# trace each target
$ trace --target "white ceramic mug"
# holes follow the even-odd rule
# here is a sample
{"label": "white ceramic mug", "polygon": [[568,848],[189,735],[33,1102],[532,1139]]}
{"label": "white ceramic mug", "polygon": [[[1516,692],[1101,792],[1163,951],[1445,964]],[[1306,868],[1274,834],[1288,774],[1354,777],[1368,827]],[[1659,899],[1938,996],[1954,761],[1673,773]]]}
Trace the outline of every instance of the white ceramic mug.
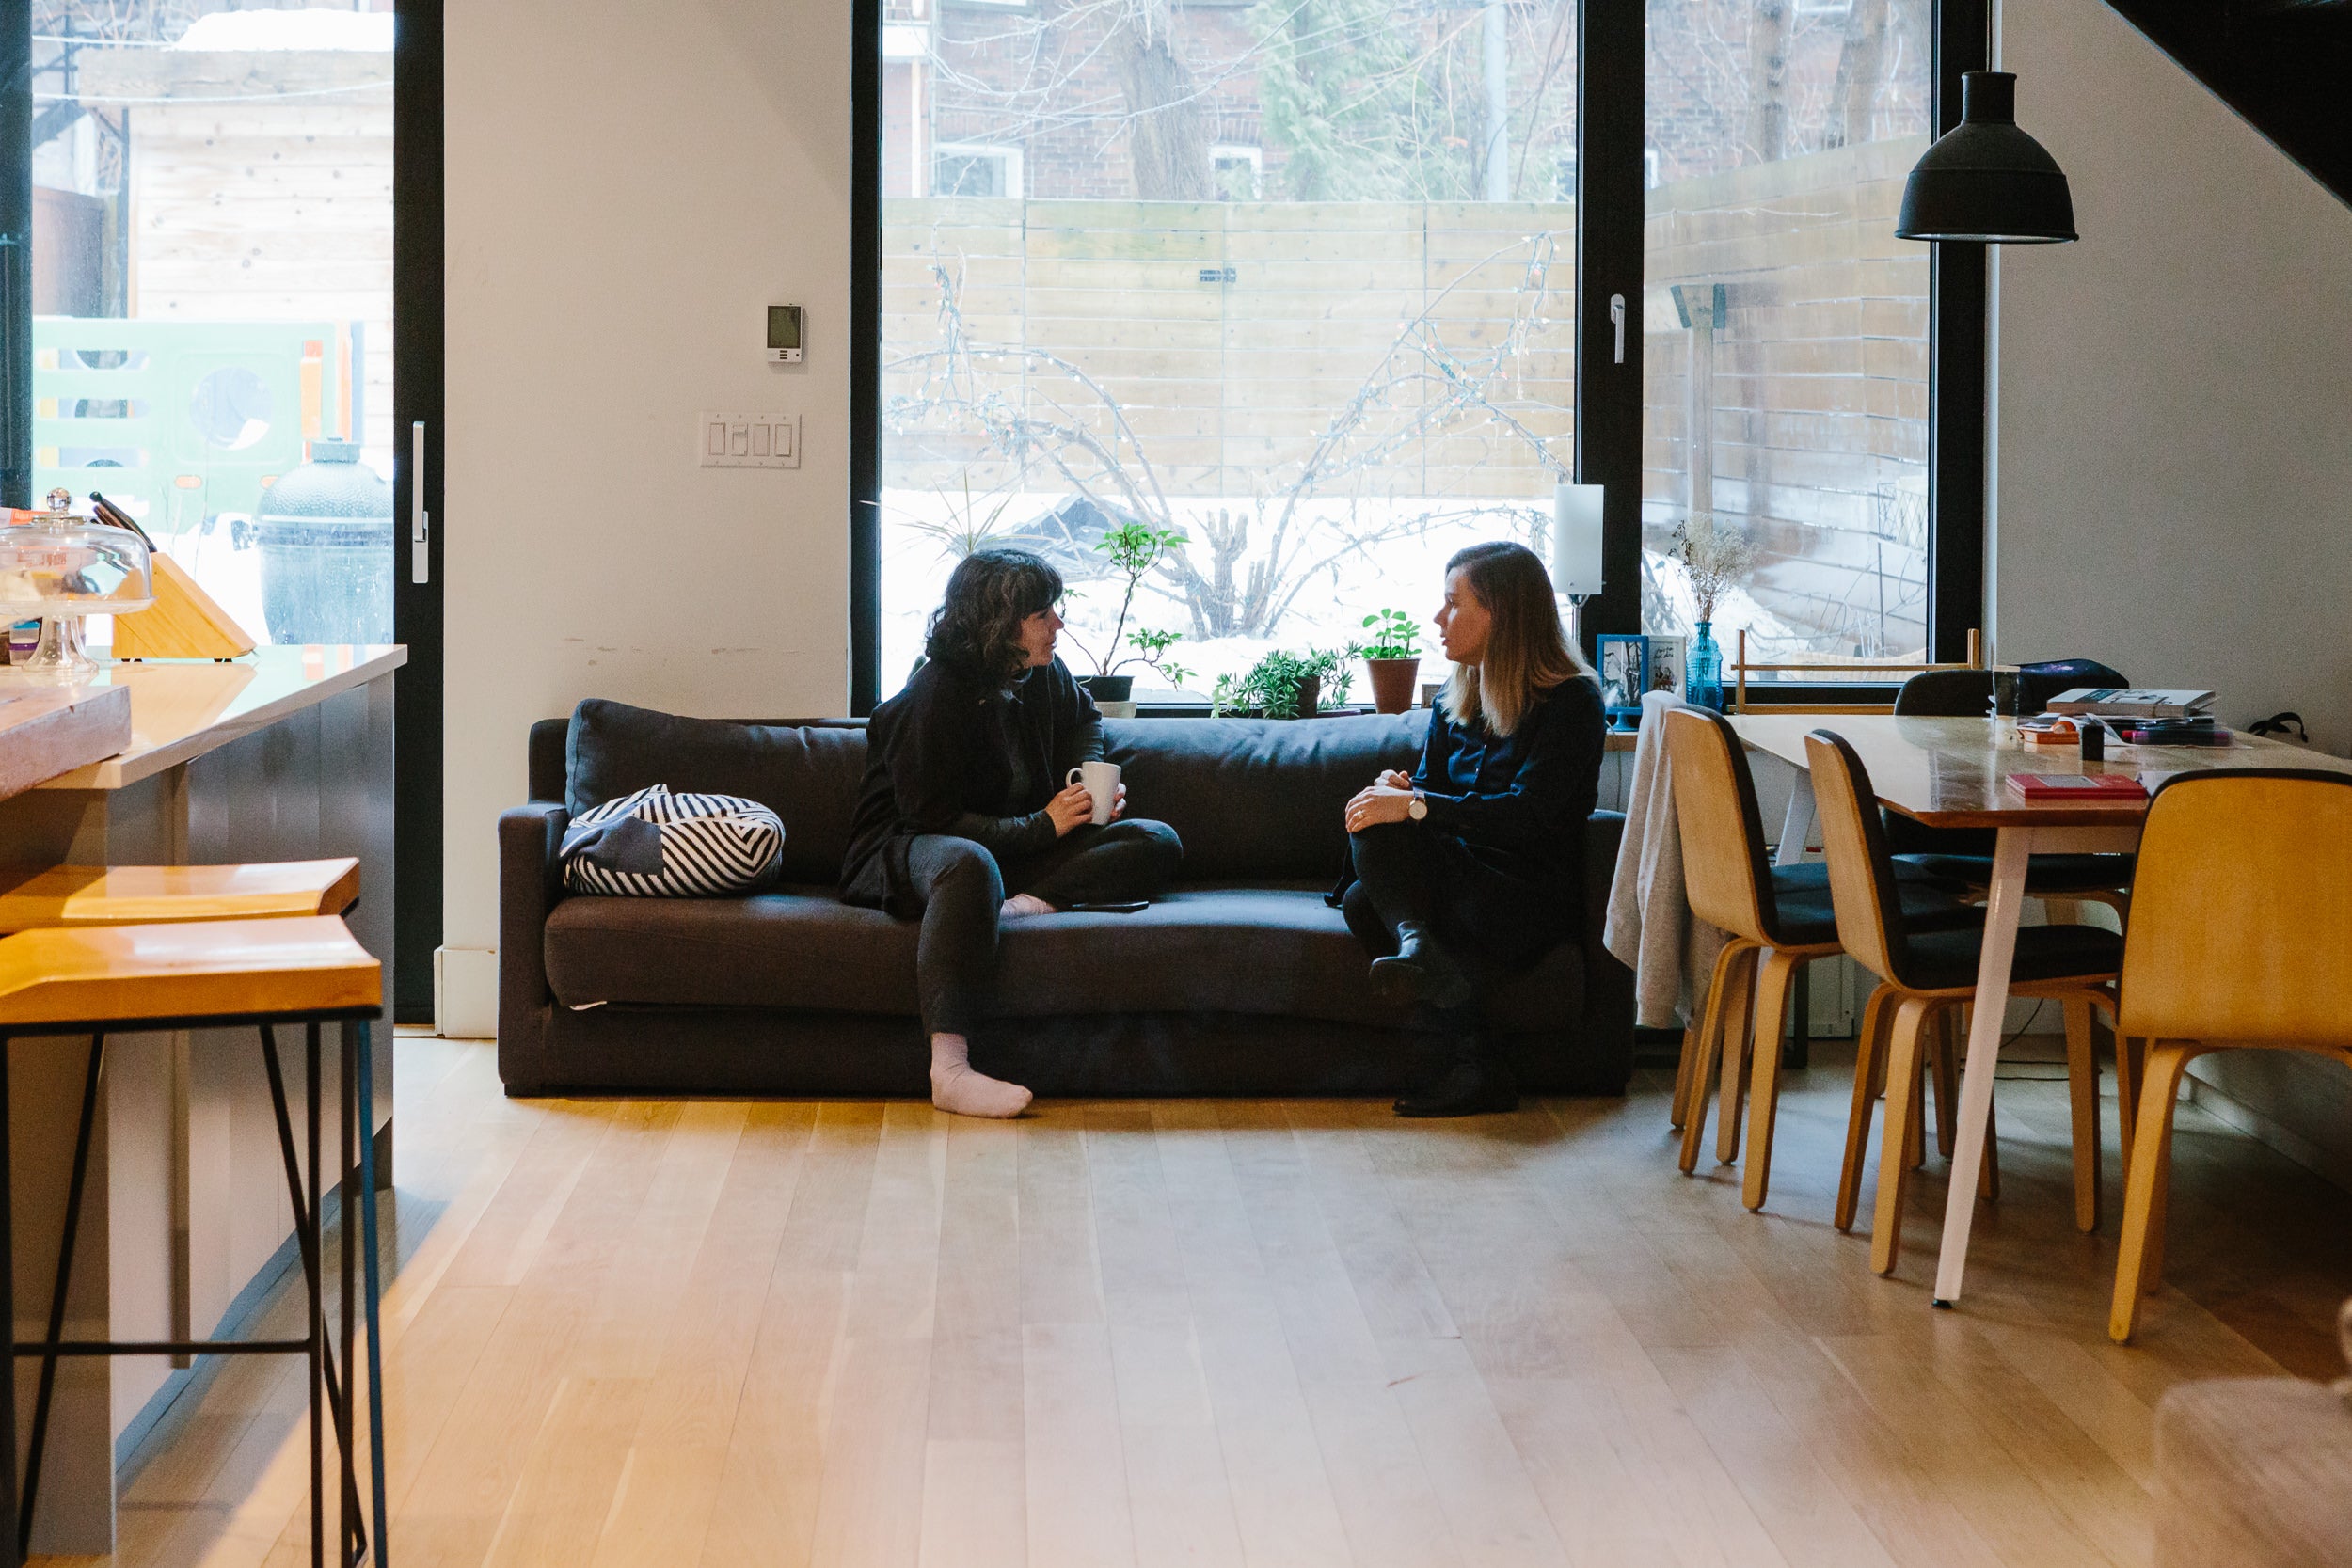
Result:
{"label": "white ceramic mug", "polygon": [[1112,821],[1121,770],[1119,766],[1100,761],[1090,761],[1069,770],[1066,784],[1083,784],[1092,799],[1091,822],[1096,825],[1106,825]]}

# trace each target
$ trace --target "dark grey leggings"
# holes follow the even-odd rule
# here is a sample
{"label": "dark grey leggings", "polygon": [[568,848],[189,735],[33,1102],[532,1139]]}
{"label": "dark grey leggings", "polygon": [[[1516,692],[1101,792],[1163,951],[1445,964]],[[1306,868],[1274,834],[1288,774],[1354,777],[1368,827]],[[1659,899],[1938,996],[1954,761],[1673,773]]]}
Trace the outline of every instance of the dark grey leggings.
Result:
{"label": "dark grey leggings", "polygon": [[924,903],[916,956],[918,1000],[927,1032],[968,1035],[983,1012],[993,981],[1001,905],[1009,893],[1027,893],[1059,909],[1079,902],[1114,902],[1155,898],[1172,879],[1182,860],[1182,844],[1173,829],[1153,820],[1124,820],[1099,827],[1089,824],[1073,830],[1043,854],[1001,868],[990,851],[971,840],[947,835],[919,834],[909,842],[908,865],[913,891]]}

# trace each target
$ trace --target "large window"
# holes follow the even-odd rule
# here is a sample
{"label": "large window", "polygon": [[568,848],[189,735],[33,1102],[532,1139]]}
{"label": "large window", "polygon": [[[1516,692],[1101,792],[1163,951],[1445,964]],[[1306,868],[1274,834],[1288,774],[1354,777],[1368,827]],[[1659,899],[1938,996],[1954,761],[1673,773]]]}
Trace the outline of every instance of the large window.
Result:
{"label": "large window", "polygon": [[1695,516],[1745,537],[1756,555],[1745,582],[1716,606],[1713,631],[1728,652],[1745,629],[1753,658],[1831,665],[1854,657],[1920,658],[1928,643],[1929,248],[1893,236],[1904,178],[1930,140],[1933,8],[1929,0],[1650,0],[1645,80],[1648,183],[1645,242],[1644,621],[1648,631],[1689,633],[1696,608],[1675,551],[1676,532]]}
{"label": "large window", "polygon": [[[1429,613],[1444,556],[1477,538],[1546,538],[1554,482],[1569,476],[1574,400],[1575,0],[1456,7],[1405,0],[1039,0],[1026,5],[889,0],[882,22],[879,694],[903,684],[948,571],[972,547],[1004,542],[1045,552],[1073,585],[1065,653],[1080,673],[1135,657],[1134,631],[1182,634],[1158,671],[1130,663],[1141,694],[1181,688],[1201,692],[1271,650],[1343,649],[1380,608]],[[1121,647],[1109,646],[1121,600],[1097,546],[1107,531],[1140,521],[1186,540],[1142,585]]]}
{"label": "large window", "polygon": [[[1674,546],[1693,524],[1745,540],[1755,561],[1712,615],[1726,657],[1745,631],[1753,659],[1820,664],[1952,656],[1979,617],[1981,261],[1963,247],[1941,261],[1892,233],[1905,175],[1932,135],[1937,87],[1984,56],[1985,13],[1973,0],[1648,0],[1644,22],[1561,0],[1455,5],[1418,0],[875,0],[880,48],[872,136],[881,284],[861,550],[867,697],[902,684],[946,572],[981,542],[1020,543],[1053,554],[1074,583],[1075,666],[1134,653],[1104,646],[1118,606],[1095,544],[1134,521],[1183,532],[1184,549],[1146,579],[1128,629],[1182,633],[1174,657],[1197,691],[1271,648],[1341,647],[1374,609],[1422,610],[1443,555],[1475,537],[1543,538],[1555,480],[1610,482],[1611,581],[1586,629],[1691,633],[1697,608]],[[1574,267],[1581,238],[1593,299],[1581,310]],[[1579,403],[1586,415],[1585,473],[1572,472]],[[1622,341],[1598,312],[1624,297]]]}
{"label": "large window", "polygon": [[337,8],[244,9],[232,0],[32,0],[32,491],[103,494],[128,512],[260,641],[389,642],[395,549],[392,497],[392,0],[364,0]]}

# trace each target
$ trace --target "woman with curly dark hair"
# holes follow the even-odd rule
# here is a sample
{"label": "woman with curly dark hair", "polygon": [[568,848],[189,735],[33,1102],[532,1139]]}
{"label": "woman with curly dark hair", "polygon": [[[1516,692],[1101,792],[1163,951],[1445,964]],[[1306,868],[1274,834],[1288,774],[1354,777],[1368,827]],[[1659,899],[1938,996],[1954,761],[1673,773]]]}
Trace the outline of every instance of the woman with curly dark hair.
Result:
{"label": "woman with curly dark hair", "polygon": [[868,761],[842,875],[844,900],[921,922],[916,957],[917,990],[930,1049],[933,1104],[959,1115],[1018,1117],[1031,1101],[1028,1089],[977,1073],[969,1064],[969,1032],[987,1008],[1002,920],[1051,914],[1074,904],[1131,902],[1156,896],[1173,877],[1183,854],[1175,831],[1158,822],[1121,819],[1126,787],[1120,784],[1108,825],[1092,824],[1093,800],[1082,784],[1062,784],[1073,767],[1104,756],[1101,718],[1089,696],[1055,655],[1063,582],[1051,564],[1025,550],[977,550],[958,565],[930,623],[924,661],[901,693],[876,708],[868,728]]}

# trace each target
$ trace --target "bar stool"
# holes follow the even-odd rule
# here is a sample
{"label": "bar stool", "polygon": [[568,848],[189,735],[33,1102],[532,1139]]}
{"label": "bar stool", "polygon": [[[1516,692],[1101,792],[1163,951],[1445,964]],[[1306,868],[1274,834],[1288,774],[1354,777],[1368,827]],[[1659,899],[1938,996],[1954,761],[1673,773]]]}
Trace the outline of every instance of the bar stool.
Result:
{"label": "bar stool", "polygon": [[[1723,716],[1697,708],[1679,708],[1664,715],[1683,855],[1685,887],[1692,914],[1727,932],[1699,1027],[1685,1049],[1677,1089],[1684,1123],[1680,1167],[1688,1175],[1695,1166],[1705,1118],[1706,1080],[1722,1052],[1718,1156],[1726,1164],[1738,1154],[1744,1068],[1753,1056],[1755,1126],[1748,1138],[1742,1201],[1753,1211],[1766,1200],[1781,1053],[1777,1044],[1790,980],[1802,965],[1843,951],[1829,899],[1827,865],[1770,865],[1753,777],[1737,733]],[[1897,888],[1906,916],[1928,929],[1981,924],[1981,911],[1961,901],[1953,885],[1908,871]],[[1752,979],[1756,994],[1751,1023],[1748,995]]]}
{"label": "bar stool", "polygon": [[[27,1551],[56,1363],[64,1355],[303,1354],[310,1361],[312,1564],[324,1564],[324,1410],[328,1359],[321,1281],[320,1132],[320,1025],[343,1022],[342,1172],[353,1169],[355,1121],[373,1131],[372,1022],[381,1011],[381,967],[333,914],[275,918],[23,930],[0,939],[0,1221],[10,1216],[7,1137],[9,1044],[18,1037],[87,1032],[92,1036],[47,1332],[41,1340],[11,1349],[41,1361],[21,1506],[15,1494],[15,1379],[8,1379],[6,1419],[0,1421],[0,1494],[18,1524],[0,1560],[11,1566]],[[270,1077],[308,1290],[308,1329],[300,1339],[67,1341],[61,1336],[107,1034],[116,1032],[237,1027],[258,1027]],[[377,1561],[385,1560],[387,1504],[381,1386],[380,1278],[373,1137],[357,1137],[367,1325],[373,1538]],[[297,1179],[274,1029],[299,1022],[307,1032],[309,1183]],[[342,1561],[355,1561],[354,1542],[363,1540],[352,1457],[352,1380],[331,1389],[342,1457]],[[343,1367],[352,1369],[357,1310],[353,1246],[342,1248]],[[0,1227],[0,1300],[14,1300],[8,1225]]]}
{"label": "bar stool", "polygon": [[[1832,880],[1837,928],[1850,955],[1883,980],[1868,1005],[1872,1021],[1892,1008],[1885,1071],[1888,1112],[1880,1162],[1871,1265],[1880,1275],[1892,1272],[1899,1249],[1903,1192],[1912,1161],[1925,1043],[1941,1012],[1972,1001],[1982,942],[1982,927],[1927,932],[1911,925],[1893,899],[1894,866],[1868,772],[1848,741],[1832,732],[1818,729],[1806,736],[1806,748]],[[2111,1008],[2123,939],[2099,927],[2061,925],[2023,927],[2016,936],[2010,991],[2012,996],[2047,997]],[[1865,1020],[1835,1224],[1842,1230],[1851,1224],[1872,1109],[1879,1029]],[[2087,1059],[2069,1048],[2075,1119],[2074,1164],[2077,1223],[2086,1231],[2085,1208],[2096,1209],[2096,1088],[2086,1108],[2081,1089]],[[2091,1135],[2087,1158],[2084,1118]]]}
{"label": "bar stool", "polygon": [[217,865],[54,866],[37,869],[0,868],[0,934],[26,929],[342,914],[357,902],[359,893],[359,863],[354,858]]}

